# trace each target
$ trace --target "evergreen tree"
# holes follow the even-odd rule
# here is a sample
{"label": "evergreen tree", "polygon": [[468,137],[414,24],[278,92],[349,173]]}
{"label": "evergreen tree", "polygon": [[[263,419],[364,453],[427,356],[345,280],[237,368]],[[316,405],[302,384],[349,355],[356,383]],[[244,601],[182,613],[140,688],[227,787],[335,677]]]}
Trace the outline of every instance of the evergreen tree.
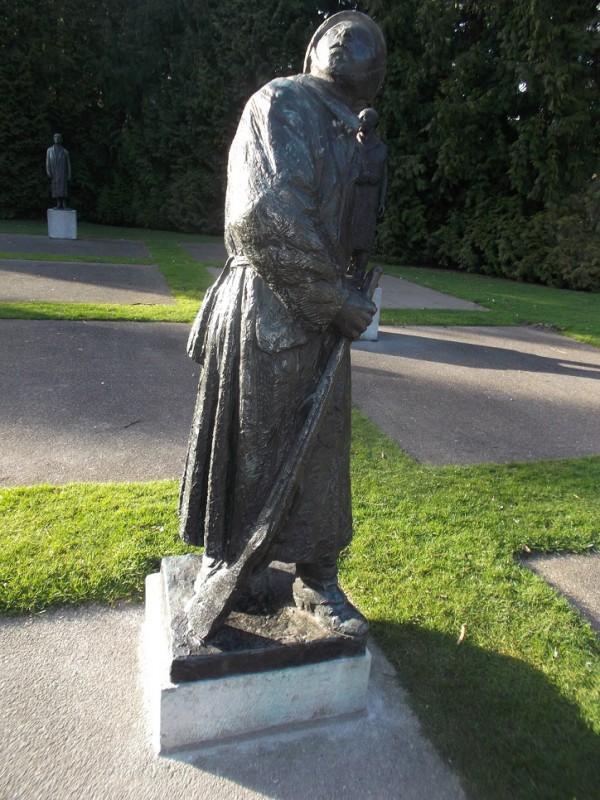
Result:
{"label": "evergreen tree", "polygon": [[[390,164],[395,183],[380,239],[386,253],[474,270],[583,288],[600,288],[598,261],[600,247],[585,212],[574,212],[593,205],[596,193],[590,182],[598,163],[598,20],[596,2],[565,3],[554,0],[485,0],[448,3],[444,0],[392,0],[372,0],[362,6],[381,20],[391,52],[391,67],[381,104],[384,130],[390,147]],[[576,244],[583,225],[591,237],[586,249]],[[412,178],[405,168],[410,164],[414,169]]]}
{"label": "evergreen tree", "polygon": [[300,3],[281,0],[230,0],[226,3],[212,0],[153,0],[139,3],[133,14],[132,38],[128,46],[128,58],[133,59],[140,50],[153,54],[152,60],[144,60],[136,78],[140,102],[124,121],[116,164],[110,181],[102,189],[98,207],[100,219],[147,225],[219,233],[222,229],[227,153],[245,102],[255,90],[274,76],[301,70],[304,49],[316,24],[320,21],[319,4],[311,0]]}
{"label": "evergreen tree", "polygon": [[382,25],[389,47],[388,77],[382,94],[377,100],[381,132],[390,149],[388,211],[379,231],[380,251],[396,257],[581,288],[600,288],[600,234],[597,229],[599,129],[598,43],[600,36],[596,0],[361,0],[118,0],[28,0],[0,0],[0,87],[4,125],[0,133],[0,214],[39,216],[50,198],[43,157],[55,130],[62,133],[73,160],[73,201],[84,217],[98,221],[219,233],[222,227],[227,152],[245,102],[256,89],[272,77],[299,72],[309,38],[325,15],[352,6],[368,12]]}
{"label": "evergreen tree", "polygon": [[109,56],[105,48],[105,35],[110,15],[116,17],[127,0],[92,0],[84,4],[71,0],[29,0],[28,4],[14,0],[0,0],[0,85],[5,122],[0,132],[0,185],[1,211],[4,216],[28,215],[39,216],[50,200],[45,168],[45,149],[52,144],[52,133],[62,132],[65,145],[70,151],[74,174],[73,187],[77,205],[87,211],[94,203],[98,177],[105,172],[105,146],[102,136],[110,125],[103,102],[104,92],[99,80],[106,71]]}
{"label": "evergreen tree", "polygon": [[[0,129],[0,215],[8,219],[23,214],[35,214],[43,198],[48,198],[48,183],[45,173],[45,147],[49,146],[46,121],[47,96],[39,79],[42,73],[43,41],[47,33],[44,28],[45,19],[39,20],[39,3],[22,4],[15,0],[0,0],[0,111],[2,118]],[[31,31],[37,32],[37,39],[32,42]]]}

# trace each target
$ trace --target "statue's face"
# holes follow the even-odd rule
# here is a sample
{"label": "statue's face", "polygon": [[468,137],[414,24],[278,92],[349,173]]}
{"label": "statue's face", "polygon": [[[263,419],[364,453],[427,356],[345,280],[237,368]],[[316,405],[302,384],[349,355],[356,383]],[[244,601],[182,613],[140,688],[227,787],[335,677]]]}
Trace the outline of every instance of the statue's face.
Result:
{"label": "statue's face", "polygon": [[319,40],[313,53],[311,64],[311,73],[328,80],[345,82],[362,80],[365,74],[370,74],[377,68],[378,62],[377,46],[369,29],[365,26],[353,21],[344,20],[328,29]]}
{"label": "statue's face", "polygon": [[53,138],[55,144],[60,145],[58,144],[62,144],[62,136],[59,134],[55,134]]}

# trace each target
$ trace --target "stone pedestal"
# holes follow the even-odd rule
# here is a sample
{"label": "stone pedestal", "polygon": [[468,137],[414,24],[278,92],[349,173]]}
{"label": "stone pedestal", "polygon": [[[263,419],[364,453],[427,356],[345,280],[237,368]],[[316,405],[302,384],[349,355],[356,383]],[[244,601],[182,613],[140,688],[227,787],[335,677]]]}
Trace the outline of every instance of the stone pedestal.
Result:
{"label": "stone pedestal", "polygon": [[164,559],[160,573],[147,577],[143,654],[144,682],[151,715],[153,742],[157,753],[183,749],[284,726],[326,718],[359,713],[364,710],[371,657],[363,642],[330,635],[307,614],[290,606],[292,576],[284,570],[270,568],[258,578],[219,632],[204,646],[187,641],[183,606],[191,595],[200,557],[189,555]]}
{"label": "stone pedestal", "polygon": [[49,238],[68,239],[77,239],[77,214],[75,210],[71,209],[47,209],[48,233]]}
{"label": "stone pedestal", "polygon": [[382,290],[379,286],[375,291],[372,299],[376,306],[377,310],[368,328],[360,335],[360,340],[367,341],[377,341],[378,337],[378,331],[380,316],[382,297]]}

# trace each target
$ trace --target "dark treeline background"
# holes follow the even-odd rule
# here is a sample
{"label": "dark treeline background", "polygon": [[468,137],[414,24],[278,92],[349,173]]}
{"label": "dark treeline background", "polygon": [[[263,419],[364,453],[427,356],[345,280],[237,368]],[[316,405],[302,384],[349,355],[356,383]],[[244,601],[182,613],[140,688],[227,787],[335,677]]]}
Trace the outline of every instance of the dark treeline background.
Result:
{"label": "dark treeline background", "polygon": [[50,198],[43,157],[55,131],[62,133],[73,163],[72,204],[90,221],[211,233],[221,233],[227,151],[246,99],[271,77],[300,72],[306,45],[324,15],[352,6],[373,15],[384,29],[390,52],[387,83],[376,104],[380,114],[380,131],[391,153],[388,211],[379,233],[379,253],[415,263],[447,266],[579,289],[600,290],[600,236],[599,121],[598,13],[596,0],[367,0],[359,3],[317,0],[0,0],[0,217],[41,218]]}

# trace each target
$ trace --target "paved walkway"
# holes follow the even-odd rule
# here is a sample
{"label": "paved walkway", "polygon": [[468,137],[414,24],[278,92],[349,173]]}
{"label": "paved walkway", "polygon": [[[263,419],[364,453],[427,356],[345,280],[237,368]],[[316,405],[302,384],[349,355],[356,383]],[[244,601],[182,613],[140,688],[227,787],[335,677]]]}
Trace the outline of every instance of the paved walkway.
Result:
{"label": "paved walkway", "polygon": [[353,345],[353,402],[370,417],[375,424],[418,461],[439,465],[521,461],[576,457],[600,454],[600,349],[530,327],[408,327],[398,328],[382,327],[378,342],[358,342]]}
{"label": "paved walkway", "polygon": [[[185,349],[189,325],[170,323],[99,322],[0,320],[0,373],[3,377],[0,399],[0,486],[45,482],[133,480],[180,477],[182,469],[198,374],[197,365],[187,357]],[[418,461],[436,464],[501,462],[600,454],[600,350],[533,328],[415,328],[382,328],[380,342],[353,344],[353,402]]]}
{"label": "paved walkway", "polygon": [[382,290],[382,308],[391,309],[401,308],[412,309],[439,309],[477,311],[485,313],[489,310],[472,302],[460,299],[432,289],[415,284],[403,279],[383,274],[379,284]]}
{"label": "paved walkway", "polygon": [[118,481],[174,478],[181,475],[195,398],[198,374],[197,365],[185,354],[189,326],[175,323],[98,322],[94,321],[0,320],[0,374],[3,380],[0,401],[0,486],[45,483],[59,484],[72,481]]}
{"label": "paved walkway", "polygon": [[[142,609],[125,605],[116,609],[66,609],[30,618],[5,619],[0,622],[0,702],[1,736],[0,795],[10,798],[124,798],[207,797],[223,800],[254,798],[336,800],[340,798],[462,798],[457,780],[423,738],[387,661],[377,651],[366,718],[256,739],[170,759],[154,759],[149,749],[137,672],[137,649]],[[188,325],[164,324],[0,320],[2,390],[0,397],[0,486],[75,480],[137,480],[180,476],[198,372],[185,353]],[[549,458],[600,453],[600,351],[539,330],[516,328],[384,328],[379,343],[358,343],[353,346],[354,401],[386,432],[419,460],[442,464]],[[1,235],[0,252],[67,252],[107,254],[108,240],[70,242]],[[575,569],[573,587],[594,587],[599,561],[592,557]],[[453,298],[411,287],[416,303],[453,303]],[[200,255],[221,264],[218,246]],[[406,297],[405,286],[398,286],[398,303]],[[119,241],[112,257],[125,257]],[[553,582],[562,589],[560,568]]]}
{"label": "paved walkway", "polygon": [[538,574],[556,589],[565,595],[570,602],[577,607],[588,620],[596,632],[600,635],[600,552],[579,555],[567,554],[552,554],[531,556],[522,560],[522,564]]}
{"label": "paved walkway", "polygon": [[174,299],[160,271],[153,265],[118,264],[2,259],[0,263],[0,302],[57,302],[135,304],[175,304]]}
{"label": "paved walkway", "polygon": [[181,245],[185,251],[200,261],[219,265],[217,273],[225,262],[228,256],[225,246],[223,244],[211,243],[186,243]]}
{"label": "paved walkway", "polygon": [[152,751],[137,660],[143,609],[124,605],[117,608],[64,609],[35,617],[4,620],[0,625],[0,706],[2,758],[0,762],[0,796],[4,800],[192,800],[370,800],[465,800],[457,779],[425,739],[388,662],[375,647],[366,716],[349,721],[329,723],[187,753],[171,758],[156,758]]}
{"label": "paved walkway", "polygon": [[116,259],[125,258],[150,259],[150,255],[145,245],[140,241],[104,239],[88,239],[84,238],[75,240],[59,239],[51,239],[47,236],[39,235],[8,233],[0,233],[0,253],[40,254],[94,257],[102,256]]}
{"label": "paved walkway", "polygon": [[[487,309],[474,303],[450,296],[444,293],[424,287],[418,285],[397,277],[388,275],[383,275],[379,283],[382,290],[382,308],[391,309],[436,309],[461,310],[487,312]],[[197,246],[192,253],[201,260],[211,262],[210,252],[206,252],[203,258],[203,251],[201,246]],[[222,267],[207,267],[208,271],[216,278],[221,271]],[[190,245],[186,249],[190,249]]]}

